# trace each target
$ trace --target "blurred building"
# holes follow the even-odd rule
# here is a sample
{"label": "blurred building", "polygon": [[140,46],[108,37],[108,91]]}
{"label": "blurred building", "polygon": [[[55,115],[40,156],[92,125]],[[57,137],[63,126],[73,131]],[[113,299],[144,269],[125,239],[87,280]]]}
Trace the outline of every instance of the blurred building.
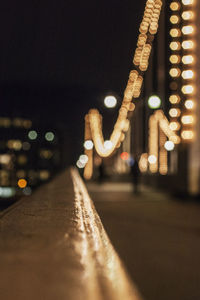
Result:
{"label": "blurred building", "polygon": [[17,118],[0,117],[0,198],[8,198],[24,194],[26,195],[30,195],[34,189],[54,176],[61,167],[62,159],[62,152],[59,131],[36,124],[29,119]]}
{"label": "blurred building", "polygon": [[[143,95],[143,99],[137,100],[136,110],[134,113],[132,125],[132,143],[131,150],[134,155],[141,155],[140,166],[146,177],[149,183],[165,187],[170,190],[176,193],[188,193],[192,195],[200,195],[200,93],[198,88],[200,77],[200,64],[199,60],[200,50],[200,37],[199,26],[200,2],[196,0],[174,0],[172,1],[164,1],[163,6],[158,33],[153,43],[153,52],[151,56],[149,68],[145,75]],[[161,100],[161,105],[158,109],[163,111],[168,120],[168,129],[172,130],[178,137],[174,146],[170,143],[166,144],[170,140],[159,126],[155,127],[154,134],[150,134],[153,119],[149,117],[155,114],[156,109],[152,109],[148,104],[148,98],[153,95],[157,95]],[[150,152],[150,147],[158,148],[158,152],[155,154],[157,162],[151,161]],[[151,167],[154,163],[155,168]]]}

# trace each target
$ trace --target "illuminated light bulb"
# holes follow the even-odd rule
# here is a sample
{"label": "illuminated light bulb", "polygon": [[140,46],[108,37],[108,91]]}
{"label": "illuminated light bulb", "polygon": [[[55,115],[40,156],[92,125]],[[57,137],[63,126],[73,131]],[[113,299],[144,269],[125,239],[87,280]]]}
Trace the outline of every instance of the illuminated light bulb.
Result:
{"label": "illuminated light bulb", "polygon": [[129,154],[128,152],[122,152],[120,155],[121,159],[126,161],[127,160],[128,160],[130,155]]}
{"label": "illuminated light bulb", "polygon": [[107,108],[111,108],[115,107],[117,103],[117,99],[113,96],[106,96],[104,100],[104,103]]}
{"label": "illuminated light bulb", "polygon": [[175,104],[179,103],[180,101],[180,96],[175,94],[174,94],[170,96],[169,99],[170,103]]}
{"label": "illuminated light bulb", "polygon": [[38,134],[37,133],[35,130],[32,130],[28,132],[28,135],[29,139],[33,140],[37,139]]}
{"label": "illuminated light bulb", "polygon": [[187,41],[183,41],[182,44],[183,49],[188,50],[188,49],[192,49],[194,46],[194,42],[191,40],[185,40]]}
{"label": "illuminated light bulb", "polygon": [[17,184],[19,184],[17,185],[21,188],[25,188],[27,185],[27,181],[24,179],[19,179]]}
{"label": "illuminated light bulb", "polygon": [[176,64],[180,62],[180,56],[178,55],[171,55],[169,59],[172,64]]}
{"label": "illuminated light bulb", "polygon": [[161,104],[161,100],[158,96],[154,95],[152,96],[148,99],[148,106],[153,109],[155,109],[159,108]]}
{"label": "illuminated light bulb", "polygon": [[110,140],[106,140],[104,143],[104,146],[106,150],[110,150],[112,148],[113,144]]}
{"label": "illuminated light bulb", "polygon": [[194,2],[194,0],[182,0],[182,3],[185,5],[192,5]]}
{"label": "illuminated light bulb", "polygon": [[177,2],[172,2],[170,5],[170,9],[173,11],[178,11],[180,8],[180,4]]}
{"label": "illuminated light bulb", "polygon": [[182,78],[185,79],[189,79],[193,78],[194,74],[195,73],[191,70],[186,70],[182,72]]}
{"label": "illuminated light bulb", "polygon": [[171,77],[176,77],[180,76],[181,71],[180,70],[179,68],[171,68],[169,72],[169,73]]}
{"label": "illuminated light bulb", "polygon": [[173,150],[175,146],[173,142],[171,141],[166,141],[164,145],[164,148],[168,151],[172,151]]}
{"label": "illuminated light bulb", "polygon": [[191,130],[183,130],[181,133],[181,137],[186,140],[190,140],[194,138],[194,132]]}
{"label": "illuminated light bulb", "polygon": [[181,140],[179,136],[173,136],[173,135],[169,137],[170,142],[171,140],[174,144],[178,144],[182,141]]}
{"label": "illuminated light bulb", "polygon": [[176,15],[172,15],[170,18],[170,22],[173,24],[177,24],[179,21],[180,20],[178,16]]}
{"label": "illuminated light bulb", "polygon": [[187,109],[193,109],[194,107],[194,102],[191,100],[186,100],[184,104]]}
{"label": "illuminated light bulb", "polygon": [[184,64],[192,64],[194,61],[194,57],[191,55],[184,55],[182,58],[183,65]]}
{"label": "illuminated light bulb", "polygon": [[52,142],[54,140],[55,136],[53,132],[48,132],[45,134],[45,138],[48,142]]}
{"label": "illuminated light bulb", "polygon": [[189,20],[193,19],[194,15],[195,14],[191,11],[184,11],[182,14],[182,18],[185,20]]}
{"label": "illuminated light bulb", "polygon": [[184,124],[193,124],[194,120],[194,117],[190,115],[186,115],[181,118],[181,122]]}
{"label": "illuminated light bulb", "polygon": [[191,85],[184,85],[182,88],[182,92],[185,94],[192,94],[194,91],[194,87]]}
{"label": "illuminated light bulb", "polygon": [[171,122],[169,125],[170,129],[174,131],[175,131],[179,130],[181,125],[179,124],[181,123],[175,122]]}
{"label": "illuminated light bulb", "polygon": [[178,42],[174,42],[176,41],[170,43],[170,49],[174,51],[179,50],[180,50],[180,43]]}
{"label": "illuminated light bulb", "polygon": [[91,140],[86,140],[84,143],[84,147],[86,150],[90,150],[93,149],[94,144],[93,143]]}
{"label": "illuminated light bulb", "polygon": [[180,109],[173,108],[169,110],[169,115],[172,117],[176,117],[180,116],[181,111],[180,110]]}
{"label": "illuminated light bulb", "polygon": [[84,154],[82,154],[81,156],[80,154],[79,160],[81,163],[86,164],[88,161],[88,156]]}
{"label": "illuminated light bulb", "polygon": [[181,35],[181,31],[180,30],[176,28],[172,28],[170,31],[171,38],[172,37],[179,37]]}
{"label": "illuminated light bulb", "polygon": [[194,27],[190,25],[186,26],[183,26],[182,28],[182,32],[184,35],[188,35],[193,33],[194,31]]}
{"label": "illuminated light bulb", "polygon": [[83,163],[79,160],[76,162],[77,167],[81,169],[85,167],[85,164]]}
{"label": "illuminated light bulb", "polygon": [[157,157],[154,155],[150,155],[148,158],[148,162],[151,164],[155,164],[157,161]]}

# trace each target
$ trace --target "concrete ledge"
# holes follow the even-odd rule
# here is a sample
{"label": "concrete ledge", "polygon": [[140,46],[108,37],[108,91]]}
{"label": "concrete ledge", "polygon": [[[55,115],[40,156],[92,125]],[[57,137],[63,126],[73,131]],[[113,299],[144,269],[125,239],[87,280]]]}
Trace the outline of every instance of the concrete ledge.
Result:
{"label": "concrete ledge", "polygon": [[24,198],[15,206],[4,213],[0,218],[0,294],[2,300],[33,300],[53,300],[57,299],[61,300],[82,299],[92,300],[113,299],[140,300],[138,292],[129,279],[123,267],[104,230],[98,215],[87,192],[86,188],[76,170],[72,168],[70,176],[70,171],[65,172],[48,184],[40,189],[29,198]]}

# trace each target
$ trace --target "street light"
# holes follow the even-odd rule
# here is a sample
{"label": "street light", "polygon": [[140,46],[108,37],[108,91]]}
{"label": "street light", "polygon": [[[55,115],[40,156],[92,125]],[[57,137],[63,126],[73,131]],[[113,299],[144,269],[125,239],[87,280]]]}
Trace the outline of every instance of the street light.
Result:
{"label": "street light", "polygon": [[148,106],[152,109],[156,109],[160,107],[161,103],[161,99],[156,95],[152,95],[148,100]]}
{"label": "street light", "polygon": [[106,96],[104,100],[104,105],[108,108],[114,108],[116,106],[117,102],[117,100],[114,96],[110,95],[108,96]]}

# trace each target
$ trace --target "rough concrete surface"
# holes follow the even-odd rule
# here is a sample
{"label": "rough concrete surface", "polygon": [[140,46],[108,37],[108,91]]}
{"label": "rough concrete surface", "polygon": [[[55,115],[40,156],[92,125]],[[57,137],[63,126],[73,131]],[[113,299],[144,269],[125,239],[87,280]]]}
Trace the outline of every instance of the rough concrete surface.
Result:
{"label": "rough concrete surface", "polygon": [[123,298],[129,300],[140,300],[138,292],[129,279],[122,265],[105,232],[98,216],[76,171],[72,171],[73,183],[69,171],[62,174],[48,184],[42,187],[31,196],[24,198],[0,216],[0,300],[7,300],[73,300],[104,300],[119,300]]}

